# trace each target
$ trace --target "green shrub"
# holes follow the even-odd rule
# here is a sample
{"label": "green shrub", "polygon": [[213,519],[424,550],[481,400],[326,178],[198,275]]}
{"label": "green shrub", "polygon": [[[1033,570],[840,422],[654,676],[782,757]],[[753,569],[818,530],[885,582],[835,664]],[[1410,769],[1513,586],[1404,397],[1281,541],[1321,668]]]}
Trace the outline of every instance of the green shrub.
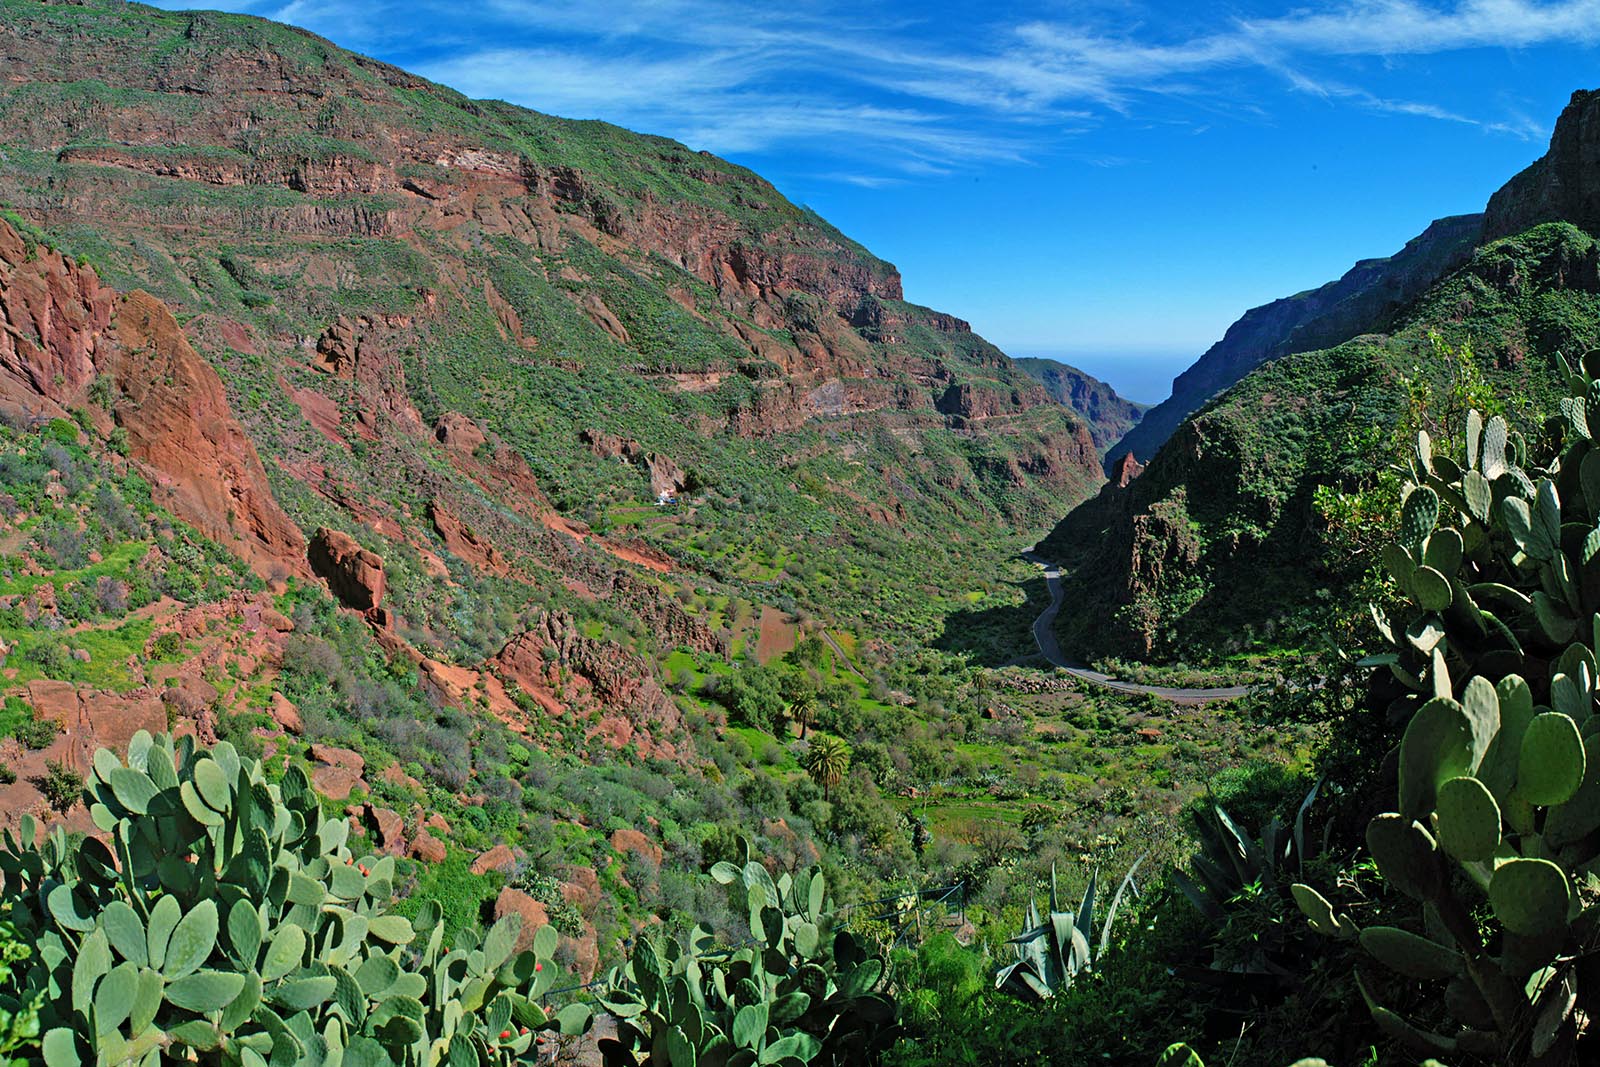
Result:
{"label": "green shrub", "polygon": [[64,815],[79,799],[83,786],[83,776],[62,761],[51,760],[46,763],[45,773],[36,779],[37,786],[52,809]]}
{"label": "green shrub", "polygon": [[31,716],[18,723],[12,730],[13,735],[27,748],[33,750],[41,750],[50,746],[60,734],[61,726],[53,720]]}
{"label": "green shrub", "polygon": [[57,418],[51,420],[44,429],[43,433],[46,438],[62,445],[70,446],[78,444],[79,439],[79,428],[71,419]]}
{"label": "green shrub", "polygon": [[151,658],[160,661],[171,661],[177,659],[183,649],[183,639],[177,631],[166,631],[153,638],[149,647]]}

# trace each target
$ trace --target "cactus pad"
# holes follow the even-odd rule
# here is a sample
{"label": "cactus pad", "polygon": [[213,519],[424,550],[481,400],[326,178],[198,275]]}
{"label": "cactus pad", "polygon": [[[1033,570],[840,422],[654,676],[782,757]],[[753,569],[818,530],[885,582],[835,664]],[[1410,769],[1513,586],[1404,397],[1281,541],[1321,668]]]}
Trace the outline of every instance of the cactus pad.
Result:
{"label": "cactus pad", "polygon": [[1570,900],[1570,887],[1566,875],[1559,866],[1547,860],[1518,858],[1497,867],[1489,886],[1489,896],[1495,915],[1510,932],[1527,936],[1536,936],[1549,933],[1566,925]]}
{"label": "cactus pad", "polygon": [[1445,576],[1454,575],[1459,569],[1463,558],[1464,544],[1462,536],[1456,529],[1447,527],[1435,531],[1427,537],[1423,550],[1423,562]]}
{"label": "cactus pad", "polygon": [[1576,793],[1583,780],[1586,763],[1586,756],[1581,736],[1575,722],[1568,716],[1555,712],[1547,712],[1533,717],[1523,737],[1518,767],[1517,792],[1524,799],[1537,806],[1550,806],[1564,803]]}
{"label": "cactus pad", "polygon": [[1439,512],[1439,496],[1431,487],[1417,486],[1406,497],[1402,507],[1401,526],[1401,537],[1404,544],[1414,552],[1418,551],[1437,523]]}
{"label": "cactus pad", "polygon": [[1491,859],[1502,839],[1499,807],[1489,789],[1478,779],[1471,777],[1456,777],[1448,780],[1439,787],[1437,799],[1437,824],[1439,845],[1450,855],[1461,861],[1477,861]]}
{"label": "cactus pad", "polygon": [[1409,818],[1420,818],[1433,809],[1438,785],[1447,779],[1472,773],[1474,756],[1472,728],[1463,708],[1452,699],[1436,698],[1423,705],[1413,717],[1402,740],[1399,765],[1399,795],[1401,811]]}
{"label": "cactus pad", "polygon": [[1445,882],[1444,866],[1433,837],[1416,821],[1400,814],[1388,813],[1376,817],[1369,823],[1366,833],[1368,847],[1385,879],[1401,892],[1415,899],[1426,900],[1438,894]]}
{"label": "cactus pad", "polygon": [[1441,980],[1450,978],[1461,972],[1462,958],[1456,950],[1429,939],[1394,927],[1376,926],[1363,929],[1359,938],[1361,946],[1370,954],[1392,970],[1409,977],[1425,980]]}

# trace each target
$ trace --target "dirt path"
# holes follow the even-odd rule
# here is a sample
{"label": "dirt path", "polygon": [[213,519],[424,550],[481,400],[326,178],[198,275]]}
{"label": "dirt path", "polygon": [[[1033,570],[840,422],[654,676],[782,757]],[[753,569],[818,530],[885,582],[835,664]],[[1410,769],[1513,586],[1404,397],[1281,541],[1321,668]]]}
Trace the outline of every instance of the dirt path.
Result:
{"label": "dirt path", "polygon": [[1069,660],[1061,650],[1054,631],[1054,623],[1062,605],[1064,596],[1059,568],[1030,550],[1022,556],[1043,570],[1051,598],[1050,604],[1037,618],[1033,627],[1033,633],[1041,654],[1052,664],[1083,680],[1121,692],[1150,695],[1181,705],[1195,705],[1245,696],[1250,691],[1248,686],[1193,688],[1154,686],[1122,681]]}
{"label": "dirt path", "polygon": [[849,656],[831,634],[825,626],[818,631],[826,642],[833,650],[837,658],[848,670],[859,678],[865,680],[866,676],[857,668]]}

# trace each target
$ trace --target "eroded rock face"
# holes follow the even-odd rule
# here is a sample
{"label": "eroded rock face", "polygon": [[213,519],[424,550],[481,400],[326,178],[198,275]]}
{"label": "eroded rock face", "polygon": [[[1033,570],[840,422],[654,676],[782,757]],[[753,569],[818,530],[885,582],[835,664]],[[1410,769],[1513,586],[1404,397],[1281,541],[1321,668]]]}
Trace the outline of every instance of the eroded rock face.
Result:
{"label": "eroded rock face", "polygon": [[108,434],[115,425],[126,432],[129,457],[150,474],[156,499],[208,535],[230,546],[264,575],[275,567],[303,572],[303,537],[273,499],[257,450],[234,418],[216,372],[194,351],[169,309],[153,296],[138,290],[122,297],[101,284],[91,269],[73,263],[48,248],[31,247],[10,224],[0,219],[0,406],[48,417],[65,417],[68,408],[88,407],[89,386],[98,376],[112,383],[110,415],[99,414],[96,430]]}
{"label": "eroded rock face", "polygon": [[1539,223],[1558,220],[1570,222],[1594,234],[1600,234],[1600,91],[1576,91],[1556,123],[1547,153],[1496,192],[1488,204],[1484,225],[1486,240],[1519,233]]}
{"label": "eroded rock face", "polygon": [[12,226],[0,219],[0,397],[24,403],[30,397],[46,399],[62,407],[76,402],[94,375],[95,358],[109,328],[116,303],[116,292],[101,285],[93,270],[71,263],[54,250],[30,246]]}
{"label": "eroded rock face", "polygon": [[265,471],[253,444],[232,415],[217,373],[194,352],[172,314],[157,298],[136,290],[120,301],[115,328],[117,343],[105,349],[96,369],[112,376],[120,396],[113,408],[113,419],[127,431],[130,456],[158,472],[157,497],[218,541],[233,545],[261,570],[278,563],[302,571],[303,536],[272,498]]}
{"label": "eroded rock face", "polygon": [[312,570],[327,582],[332,593],[349,608],[377,618],[386,583],[382,558],[363,548],[347,534],[323,527],[318,529],[310,544],[309,557]]}
{"label": "eroded rock face", "polygon": [[504,575],[511,571],[503,555],[493,543],[481,537],[436,501],[428,504],[428,517],[449,551],[464,561],[479,569],[493,574]]}

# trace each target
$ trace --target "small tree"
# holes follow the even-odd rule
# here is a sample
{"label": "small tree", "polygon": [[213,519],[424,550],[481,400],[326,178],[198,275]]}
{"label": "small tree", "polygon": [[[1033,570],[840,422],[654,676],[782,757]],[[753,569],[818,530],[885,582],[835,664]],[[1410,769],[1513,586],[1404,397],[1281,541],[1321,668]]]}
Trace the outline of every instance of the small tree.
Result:
{"label": "small tree", "polygon": [[841,739],[821,734],[812,741],[802,760],[802,765],[814,782],[823,788],[825,800],[831,800],[831,789],[840,783],[848,769],[850,761],[850,751]]}
{"label": "small tree", "polygon": [[814,693],[806,692],[797,697],[789,704],[788,715],[791,720],[798,724],[800,731],[800,739],[804,741],[808,728],[815,722],[819,706],[818,699]]}

